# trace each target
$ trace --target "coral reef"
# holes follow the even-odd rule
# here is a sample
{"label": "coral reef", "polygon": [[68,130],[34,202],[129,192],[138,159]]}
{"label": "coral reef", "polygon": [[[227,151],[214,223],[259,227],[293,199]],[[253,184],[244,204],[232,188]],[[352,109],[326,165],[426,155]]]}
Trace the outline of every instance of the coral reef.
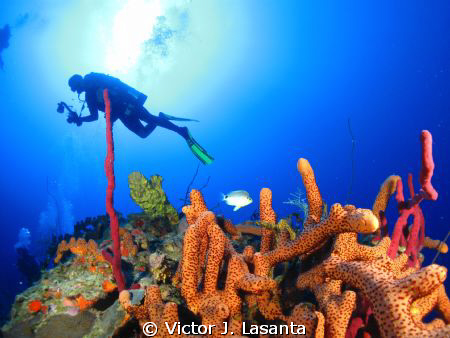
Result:
{"label": "coral reef", "polygon": [[[190,204],[183,207],[184,218],[169,232],[167,227],[152,227],[152,215],[144,213],[118,220],[118,230],[120,261],[129,289],[120,291],[111,263],[100,254],[113,245],[109,238],[100,238],[96,241],[82,238],[61,241],[55,259],[56,267],[44,273],[40,281],[17,297],[12,312],[12,320],[1,329],[6,337],[42,337],[51,333],[57,335],[64,330],[72,330],[76,336],[95,337],[140,337],[147,321],[158,324],[157,338],[173,336],[168,328],[176,329],[185,324],[189,325],[188,332],[181,332],[180,336],[194,336],[193,327],[200,325],[211,326],[210,336],[252,336],[295,337],[300,333],[307,337],[450,337],[450,303],[443,283],[447,275],[447,268],[434,264],[421,268],[419,264],[411,264],[411,252],[390,254],[394,239],[389,238],[385,211],[390,197],[398,190],[401,179],[393,175],[385,181],[371,210],[335,203],[326,214],[315,174],[309,162],[302,158],[296,164],[303,181],[308,199],[308,215],[302,231],[294,231],[285,217],[278,220],[272,205],[272,191],[266,187],[260,190],[259,218],[236,225],[209,210],[200,191],[190,190]],[[422,190],[408,201],[400,201],[403,207],[417,206],[422,199],[438,197],[430,182],[433,169],[431,151],[427,134],[423,133],[424,170],[420,176]],[[444,245],[424,237],[423,245],[445,251]],[[161,223],[170,223],[171,213],[165,211],[157,215]],[[416,246],[421,235],[414,233]],[[405,245],[410,237],[405,236]]]}
{"label": "coral reef", "polygon": [[[93,331],[94,323],[101,324],[101,318],[103,314],[102,307],[106,304],[113,304],[117,294],[115,285],[112,281],[112,272],[108,263],[104,261],[89,262],[87,258],[88,253],[82,253],[81,246],[78,246],[76,255],[74,259],[69,259],[65,264],[59,264],[51,270],[44,272],[41,281],[17,296],[11,312],[11,321],[1,329],[6,337],[45,337],[44,333],[51,327],[58,332],[76,325],[79,320],[89,318],[89,325],[82,331],[85,336]],[[122,316],[121,322],[125,315],[116,307],[115,316]],[[36,333],[34,334],[17,333],[17,330],[26,330]],[[112,334],[120,325],[107,331]],[[56,319],[61,320],[58,325]],[[50,336],[59,336],[55,334]]]}
{"label": "coral reef", "polygon": [[[402,254],[392,258],[387,254],[392,240],[388,237],[379,239],[377,246],[359,243],[357,234],[374,234],[383,223],[382,214],[393,191],[392,185],[399,181],[397,177],[389,179],[374,205],[374,210],[379,212],[378,217],[370,210],[357,208],[351,205],[333,204],[328,216],[323,219],[322,199],[312,169],[307,160],[299,159],[298,168],[304,179],[311,211],[303,231],[291,237],[287,229],[279,227],[280,235],[275,237],[277,217],[272,207],[272,192],[265,187],[260,194],[260,224],[271,225],[260,228],[260,233],[249,229],[262,237],[259,252],[253,247],[247,247],[240,253],[234,248],[232,240],[226,234],[234,238],[239,231],[230,224],[219,226],[219,220],[207,207],[200,192],[196,190],[190,191],[191,204],[182,208],[189,225],[184,236],[182,259],[174,280],[180,288],[187,307],[192,313],[197,314],[203,325],[215,325],[213,336],[218,336],[225,325],[237,335],[249,334],[241,329],[243,320],[263,325],[270,323],[281,326],[285,323],[303,325],[307,336],[345,337],[358,335],[392,337],[444,337],[450,334],[449,318],[450,314],[449,301],[443,285],[447,272],[446,268],[436,265],[421,268],[408,265],[408,254]],[[151,320],[152,305],[140,305],[139,309],[128,306],[129,294],[123,294],[125,311],[143,321]],[[312,304],[304,300],[292,307],[286,307],[285,298],[300,294],[298,290],[311,290],[315,296]],[[289,278],[279,278],[279,272],[286,275],[300,271],[294,290],[289,290]],[[428,323],[423,322],[424,316],[435,308],[442,314],[442,318]],[[315,257],[312,267],[295,264],[298,259],[310,260]],[[153,286],[146,292],[157,293],[157,287]],[[162,312],[165,307],[158,298],[159,308]],[[289,268],[280,270],[279,266],[287,264]],[[361,313],[357,309],[361,304],[364,309]],[[332,241],[329,249],[325,243]],[[431,175],[423,175],[429,181]]]}
{"label": "coral reef", "polygon": [[[304,253],[313,251],[316,246],[335,233],[351,231],[372,232],[377,229],[378,221],[370,211],[347,206],[334,205],[328,219],[316,225],[312,225],[303,231],[295,240],[291,240],[288,231],[282,246],[272,242],[273,229],[264,229],[268,234],[262,236],[262,244],[266,235],[266,244],[261,246],[260,252],[256,253],[248,249],[242,254],[238,254],[225,234],[217,224],[214,214],[208,211],[199,191],[193,190],[191,194],[191,205],[183,207],[189,226],[184,237],[181,270],[181,292],[188,308],[194,313],[199,315],[204,325],[214,325],[217,330],[213,335],[223,331],[224,326],[223,322],[228,322],[228,327],[233,327],[236,334],[241,334],[242,310],[243,301],[256,302],[260,313],[268,320],[280,319],[289,322],[300,316],[300,308],[305,316],[304,304],[299,305],[290,316],[283,315],[282,306],[276,296],[277,282],[271,278],[270,270],[275,265],[289,260]],[[261,222],[276,223],[276,215],[271,206],[272,193],[266,188],[261,190],[260,208]],[[223,289],[217,289],[220,267],[226,263],[226,275]],[[310,318],[318,318],[322,316],[311,311]],[[245,292],[246,296],[243,300],[240,292]],[[249,269],[254,265],[254,274]],[[202,289],[198,290],[198,285],[203,285]],[[343,328],[347,324],[344,319]],[[351,302],[352,298],[345,303]]]}
{"label": "coral reef", "polygon": [[[72,330],[75,336],[95,337],[112,336],[135,336],[134,329],[129,327],[129,320],[118,302],[117,284],[112,273],[111,265],[102,257],[101,250],[107,248],[112,244],[107,232],[98,244],[92,240],[87,241],[83,238],[61,241],[55,256],[57,264],[53,269],[46,271],[38,282],[24,292],[17,296],[11,314],[11,321],[1,329],[5,337],[42,337],[41,333],[48,333],[47,328],[60,332],[65,329]],[[181,255],[181,237],[174,232],[165,237],[161,236],[155,237],[136,227],[133,221],[126,222],[125,218],[120,218],[122,223],[119,231],[121,239],[122,265],[130,288],[137,288],[133,294],[144,294],[144,288],[153,284],[160,284],[161,293],[165,300],[180,302],[180,297],[175,288],[168,284],[176,269],[176,265]],[[152,252],[163,257],[162,264],[154,269],[149,269],[149,263]],[[70,328],[86,321],[81,332]],[[56,319],[62,319],[57,329]],[[135,299],[143,298],[136,295]],[[141,243],[146,243],[143,249]]]}

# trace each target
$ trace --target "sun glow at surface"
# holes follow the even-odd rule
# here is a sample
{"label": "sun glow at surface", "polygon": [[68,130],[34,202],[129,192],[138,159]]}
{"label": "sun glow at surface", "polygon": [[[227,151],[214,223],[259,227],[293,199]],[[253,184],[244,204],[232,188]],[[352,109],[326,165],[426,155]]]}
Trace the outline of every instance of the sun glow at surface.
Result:
{"label": "sun glow at surface", "polygon": [[110,73],[126,73],[135,65],[138,60],[141,53],[144,42],[152,37],[153,27],[157,21],[157,17],[162,15],[162,7],[159,0],[130,0],[119,10],[113,21],[111,40],[106,53],[106,67]]}

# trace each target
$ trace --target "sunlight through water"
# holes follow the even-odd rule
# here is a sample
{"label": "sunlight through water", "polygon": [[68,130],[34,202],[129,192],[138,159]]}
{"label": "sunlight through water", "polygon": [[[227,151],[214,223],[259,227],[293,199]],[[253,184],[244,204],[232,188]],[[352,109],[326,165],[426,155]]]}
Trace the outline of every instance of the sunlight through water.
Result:
{"label": "sunlight through water", "polygon": [[112,40],[108,47],[106,54],[106,66],[107,70],[113,73],[126,73],[135,65],[138,60],[141,53],[144,42],[150,38],[153,31],[153,27],[157,21],[157,17],[162,15],[162,7],[159,0],[153,0],[149,1],[143,0],[131,0],[126,2],[124,6],[120,9],[113,20],[112,35]]}

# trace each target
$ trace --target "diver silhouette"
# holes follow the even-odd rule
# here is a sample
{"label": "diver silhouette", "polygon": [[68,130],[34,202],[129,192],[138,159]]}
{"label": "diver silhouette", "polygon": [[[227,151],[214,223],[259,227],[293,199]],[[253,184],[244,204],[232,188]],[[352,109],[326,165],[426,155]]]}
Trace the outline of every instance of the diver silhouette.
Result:
{"label": "diver silhouette", "polygon": [[147,99],[146,95],[141,93],[118,79],[108,75],[93,72],[83,76],[76,74],[70,77],[68,83],[72,91],[79,95],[85,91],[85,103],[87,104],[90,114],[86,116],[82,116],[71,110],[69,106],[63,102],[58,103],[58,112],[63,112],[65,107],[69,112],[69,116],[67,120],[70,123],[75,123],[78,127],[84,122],[96,121],[98,118],[98,110],[105,112],[105,106],[103,98],[103,89],[108,88],[111,104],[111,121],[114,122],[119,119],[129,130],[144,139],[153,132],[157,126],[162,127],[175,132],[184,138],[193,154],[204,164],[208,164],[212,163],[213,159],[194,139],[191,135],[187,127],[180,127],[174,124],[171,120],[180,121],[196,121],[196,120],[174,117],[160,112],[158,116],[152,115],[143,105]]}

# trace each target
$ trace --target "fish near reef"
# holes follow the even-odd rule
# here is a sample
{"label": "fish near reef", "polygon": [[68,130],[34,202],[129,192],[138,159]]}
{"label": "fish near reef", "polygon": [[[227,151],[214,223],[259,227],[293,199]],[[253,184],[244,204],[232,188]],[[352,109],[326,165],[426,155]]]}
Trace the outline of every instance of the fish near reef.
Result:
{"label": "fish near reef", "polygon": [[222,200],[228,205],[234,206],[234,207],[233,211],[237,211],[239,209],[252,203],[253,201],[251,197],[250,198],[249,193],[243,190],[237,190],[231,192],[227,194],[222,194]]}

